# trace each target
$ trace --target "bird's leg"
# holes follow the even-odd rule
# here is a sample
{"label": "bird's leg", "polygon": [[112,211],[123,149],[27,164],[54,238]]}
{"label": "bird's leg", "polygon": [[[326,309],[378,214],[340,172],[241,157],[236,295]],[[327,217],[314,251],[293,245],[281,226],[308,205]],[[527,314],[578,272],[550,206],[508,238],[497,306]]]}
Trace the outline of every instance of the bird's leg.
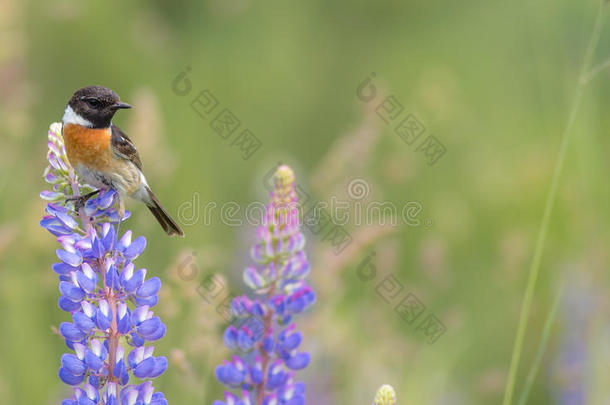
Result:
{"label": "bird's leg", "polygon": [[74,202],[74,208],[76,212],[79,212],[82,207],[84,207],[84,206],[89,199],[94,196],[100,192],[100,189],[94,191],[84,195],[71,197],[66,199],[66,202]]}

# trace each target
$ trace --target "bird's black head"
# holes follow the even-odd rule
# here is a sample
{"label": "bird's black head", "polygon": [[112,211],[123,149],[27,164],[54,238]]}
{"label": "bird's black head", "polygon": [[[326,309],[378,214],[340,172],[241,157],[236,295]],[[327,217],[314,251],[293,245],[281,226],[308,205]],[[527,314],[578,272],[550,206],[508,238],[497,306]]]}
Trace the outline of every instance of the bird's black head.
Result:
{"label": "bird's black head", "polygon": [[73,123],[96,128],[105,128],[109,126],[114,115],[118,109],[132,108],[129,104],[121,102],[119,96],[111,89],[101,86],[90,86],[77,90],[69,101],[63,119],[64,123]]}

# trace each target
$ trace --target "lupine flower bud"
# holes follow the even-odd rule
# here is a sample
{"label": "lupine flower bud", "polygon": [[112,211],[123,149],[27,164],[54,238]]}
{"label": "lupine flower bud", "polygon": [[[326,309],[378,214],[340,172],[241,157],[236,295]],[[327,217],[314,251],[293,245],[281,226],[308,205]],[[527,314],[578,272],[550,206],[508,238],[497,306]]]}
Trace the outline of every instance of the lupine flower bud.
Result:
{"label": "lupine flower bud", "polygon": [[59,327],[59,332],[74,353],[63,354],[58,376],[63,382],[74,387],[73,396],[62,401],[62,405],[118,405],[120,400],[121,405],[168,405],[162,393],[153,393],[151,380],[137,385],[129,385],[130,375],[146,380],[157,377],[167,369],[167,358],[153,356],[153,346],[145,346],[145,342],[160,339],[165,333],[165,325],[149,309],[156,304],[161,282],[157,276],[146,280],[146,269],[136,270],[133,261],[143,252],[147,241],[141,236],[132,241],[132,233],[128,230],[119,239],[115,229],[119,216],[114,206],[118,196],[111,190],[103,191],[86,203],[80,213],[64,205],[69,198],[91,192],[91,187],[80,183],[66,157],[61,131],[61,124],[52,124],[49,132],[48,155],[49,164],[44,174],[45,180],[52,185],[52,190],[43,191],[40,196],[48,202],[41,225],[56,237],[61,246],[56,252],[59,262],[52,265],[53,271],[58,275],[60,296],[58,306],[71,315],[71,322],[63,322]]}
{"label": "lupine flower bud", "polygon": [[309,271],[309,265],[303,249],[305,241],[300,229],[296,191],[294,185],[294,173],[288,166],[282,165],[277,169],[273,179],[273,188],[270,194],[270,202],[266,208],[264,224],[257,229],[257,239],[251,251],[252,258],[257,264],[245,269],[243,275],[244,283],[255,292],[256,298],[252,299],[244,295],[234,298],[231,303],[231,310],[238,320],[240,325],[229,325],[223,336],[223,341],[227,347],[238,352],[231,361],[226,361],[216,368],[216,378],[230,389],[239,389],[240,393],[226,392],[224,401],[215,401],[212,405],[277,405],[282,404],[301,405],[305,402],[304,385],[293,381],[294,371],[305,368],[310,363],[310,354],[298,350],[303,338],[291,321],[293,315],[301,313],[315,302],[314,290],[304,281]]}
{"label": "lupine flower bud", "polygon": [[376,393],[373,405],[397,405],[395,392],[392,386],[386,384],[381,386]]}

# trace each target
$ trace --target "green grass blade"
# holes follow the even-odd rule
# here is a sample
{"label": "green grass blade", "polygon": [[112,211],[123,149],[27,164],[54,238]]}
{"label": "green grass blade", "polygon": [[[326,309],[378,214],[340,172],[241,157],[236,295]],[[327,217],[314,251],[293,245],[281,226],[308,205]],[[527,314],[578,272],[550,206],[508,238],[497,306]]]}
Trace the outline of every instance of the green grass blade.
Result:
{"label": "green grass blade", "polygon": [[542,334],[540,343],[533,362],[530,368],[526,382],[519,399],[518,405],[525,405],[540,366],[544,353],[545,353],[552,326],[556,317],[557,311],[563,295],[564,284],[562,284],[557,292],[551,309],[546,319]]}
{"label": "green grass blade", "polygon": [[567,150],[571,137],[572,129],[578,109],[581,103],[586,83],[584,79],[589,71],[594,53],[600,37],[603,23],[603,13],[606,0],[602,0],[600,4],[592,33],[586,49],[568,119],[562,138],[558,159],[554,169],[550,188],[547,196],[542,220],[537,238],[532,262],[529,270],[529,274],[519,320],[504,396],[503,405],[511,405],[517,372],[532,301],[540,266],[541,259],[552,213],[563,168]]}

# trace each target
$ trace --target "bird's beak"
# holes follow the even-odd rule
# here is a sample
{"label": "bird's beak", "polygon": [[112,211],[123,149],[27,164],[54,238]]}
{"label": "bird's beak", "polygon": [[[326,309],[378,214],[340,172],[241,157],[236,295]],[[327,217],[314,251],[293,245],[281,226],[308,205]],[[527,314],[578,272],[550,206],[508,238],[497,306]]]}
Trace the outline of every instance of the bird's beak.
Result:
{"label": "bird's beak", "polygon": [[122,109],[128,109],[132,108],[132,106],[126,103],[122,102],[117,102],[110,107],[115,110]]}

